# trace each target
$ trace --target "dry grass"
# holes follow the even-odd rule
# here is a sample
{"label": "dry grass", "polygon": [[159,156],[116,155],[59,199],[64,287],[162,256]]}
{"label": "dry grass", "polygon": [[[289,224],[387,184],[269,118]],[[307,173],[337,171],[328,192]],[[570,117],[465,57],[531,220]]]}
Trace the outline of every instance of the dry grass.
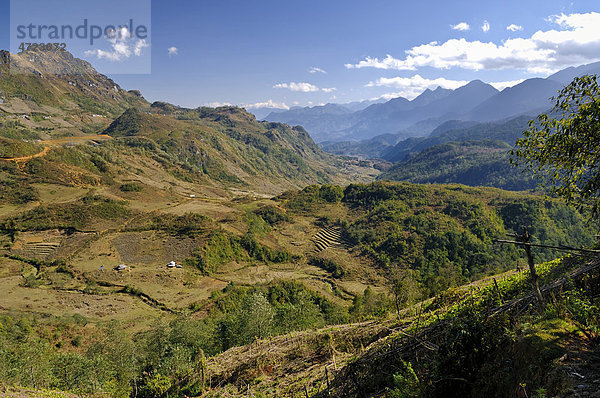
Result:
{"label": "dry grass", "polygon": [[328,327],[314,331],[295,332],[265,340],[261,340],[245,346],[233,348],[210,359],[208,365],[210,380],[213,393],[217,394],[229,384],[230,389],[232,385],[238,389],[234,393],[260,392],[268,396],[290,396],[304,394],[304,387],[311,394],[323,389],[326,385],[326,367],[330,378],[354,356],[364,351],[367,346],[391,333],[385,324],[373,322]]}
{"label": "dry grass", "polygon": [[50,184],[37,183],[32,185],[37,191],[40,202],[45,204],[58,203],[65,203],[77,200],[85,195],[89,190],[78,187],[64,186],[66,185]]}

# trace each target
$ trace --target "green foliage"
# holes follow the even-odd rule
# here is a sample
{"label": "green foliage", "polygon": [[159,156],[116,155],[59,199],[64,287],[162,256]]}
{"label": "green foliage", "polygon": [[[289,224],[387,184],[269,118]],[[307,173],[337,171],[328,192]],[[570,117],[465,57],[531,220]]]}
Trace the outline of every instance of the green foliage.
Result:
{"label": "green foliage", "polygon": [[286,214],[284,210],[280,208],[275,206],[270,205],[261,207],[253,212],[257,215],[270,225],[273,226],[282,223],[291,221],[291,217]]}
{"label": "green foliage", "polygon": [[15,384],[36,389],[47,388],[58,389],[88,396],[103,392],[112,397],[127,397],[132,389],[131,381],[136,373],[136,358],[133,342],[113,325],[99,332],[94,343],[85,350],[76,352],[65,352],[56,349],[37,327],[24,318],[16,320],[4,315],[0,320],[0,379],[4,383]]}
{"label": "green foliage", "polygon": [[[497,191],[454,186],[427,186],[402,183],[377,182],[372,184],[352,184],[345,188],[343,203],[355,211],[355,216],[342,223],[345,238],[359,247],[363,253],[370,256],[385,270],[397,265],[403,269],[411,269],[417,272],[413,278],[425,296],[430,296],[490,273],[502,271],[512,267],[524,255],[516,247],[494,244],[495,239],[502,238],[509,232],[521,230],[523,225],[528,226],[537,243],[578,247],[592,244],[593,225],[587,225],[581,214],[558,201],[530,195],[514,195]],[[557,254],[549,250],[536,249],[534,253],[538,261],[551,260]]]}
{"label": "green foliage", "polygon": [[4,138],[0,135],[0,158],[11,158],[28,156],[33,155],[40,152],[44,149],[42,145],[27,142],[23,141]]}
{"label": "green foliage", "polygon": [[38,199],[38,193],[32,186],[25,181],[15,178],[9,178],[5,179],[0,179],[0,203],[5,202],[13,204],[23,204],[34,201]]}
{"label": "green foliage", "polygon": [[362,295],[355,296],[353,303],[349,310],[350,314],[356,319],[362,320],[371,318],[380,317],[388,312],[392,306],[390,300],[384,293],[377,294],[368,286],[364,291]]}
{"label": "green foliage", "polygon": [[600,300],[594,297],[590,297],[589,290],[574,286],[570,286],[570,289],[564,292],[560,298],[555,298],[547,305],[546,312],[546,317],[555,317],[568,318],[573,321],[581,327],[594,333],[600,332]]}
{"label": "green foliage", "polygon": [[252,260],[269,263],[281,263],[288,262],[296,258],[285,251],[274,250],[259,243],[253,234],[249,233],[239,237],[221,230],[216,230],[211,233],[206,244],[202,248],[197,250],[193,253],[193,257],[187,259],[183,262],[187,265],[196,267],[205,274],[209,274],[218,271],[219,267],[232,261],[247,261]]}
{"label": "green foliage", "polygon": [[[20,122],[16,120],[2,120],[0,123],[0,137],[5,138],[11,140],[40,140],[41,138],[37,132],[28,129]],[[39,151],[31,153],[29,149],[27,155],[31,155],[41,151],[41,148]],[[18,151],[19,154],[23,148],[22,146]],[[1,147],[4,144],[0,144]],[[9,157],[15,157],[10,155]]]}
{"label": "green foliage", "polygon": [[308,263],[315,266],[323,269],[331,274],[335,278],[339,278],[343,277],[346,273],[342,266],[337,263],[333,260],[320,257],[311,257]]}
{"label": "green foliage", "polygon": [[389,275],[390,285],[390,289],[393,296],[394,304],[398,316],[400,316],[400,310],[405,307],[417,301],[417,300],[421,295],[421,289],[417,280],[418,276],[417,272],[408,268],[401,268],[397,266],[391,269]]}
{"label": "green foliage", "polygon": [[446,397],[465,397],[470,390],[469,381],[477,379],[477,374],[482,367],[502,344],[507,342],[506,332],[510,326],[509,317],[497,317],[490,319],[480,312],[465,307],[460,313],[453,317],[452,321],[445,331],[436,360],[436,376],[443,381],[433,387],[439,395],[442,391]]}
{"label": "green foliage", "polygon": [[343,189],[339,186],[333,185],[322,185],[319,190],[319,197],[323,199],[326,202],[331,203],[335,203],[339,202],[343,199],[344,193]]}
{"label": "green foliage", "polygon": [[[245,290],[238,288],[232,288],[225,297],[217,300],[217,307],[226,314],[220,322],[218,331],[224,350],[233,346],[250,343],[256,338],[270,334],[287,332],[323,326],[327,324],[335,324],[347,321],[348,317],[347,313],[343,308],[331,302],[296,282],[280,282],[269,286],[267,290],[256,288]],[[263,321],[252,319],[257,317],[261,314]]]}
{"label": "green foliage", "polygon": [[289,209],[296,211],[309,211],[313,209],[315,205],[325,203],[337,203],[341,201],[344,196],[344,192],[341,187],[333,185],[312,185],[305,187],[302,191],[296,192],[287,192],[279,196],[279,199],[285,201],[285,206]]}
{"label": "green foliage", "polygon": [[222,231],[217,230],[211,233],[208,241],[204,247],[194,252],[194,256],[183,261],[185,265],[194,266],[204,273],[209,274],[217,271],[220,266],[231,261],[247,259],[247,255],[243,250],[238,240],[232,236]]}
{"label": "green foliage", "polygon": [[234,346],[247,344],[258,338],[265,338],[273,333],[275,312],[272,306],[267,300],[263,293],[259,292],[254,292],[245,296],[239,309],[230,313],[221,321],[219,333],[225,349]]}
{"label": "green foliage", "polygon": [[189,212],[181,216],[163,213],[155,215],[152,219],[152,224],[150,228],[164,231],[174,235],[186,235],[192,237],[202,233],[205,233],[215,226],[213,222],[207,217],[198,213],[193,213]]}
{"label": "green foliage", "polygon": [[259,243],[252,234],[247,234],[238,239],[241,246],[247,253],[249,257],[255,260],[263,262],[282,263],[288,262],[296,258],[286,251],[279,251],[271,249]]}
{"label": "green foliage", "polygon": [[511,190],[526,190],[536,188],[536,183],[531,177],[511,167],[509,156],[511,147],[506,143],[499,141],[469,141],[465,142],[452,142],[430,147],[411,157],[394,165],[391,169],[379,176],[378,179],[382,180],[405,181],[415,183],[458,183],[473,186],[488,186]]}
{"label": "green foliage", "polygon": [[89,195],[78,201],[64,204],[41,205],[31,210],[25,212],[0,225],[0,230],[9,231],[13,230],[28,231],[40,231],[52,229],[80,230],[84,228],[94,221],[99,220],[115,220],[124,217],[130,213],[126,207],[126,203],[99,196]]}
{"label": "green foliage", "polygon": [[[527,227],[533,238],[533,242],[556,246],[563,245],[574,247],[589,246],[593,244],[591,234],[598,226],[594,223],[588,223],[582,214],[578,212],[573,208],[558,201],[532,197],[513,201],[507,201],[499,205],[498,213],[502,219],[507,230],[512,233],[521,233],[523,225]],[[535,261],[548,261],[555,257],[555,253],[548,250],[535,250]]]}
{"label": "green foliage", "polygon": [[125,183],[127,184],[123,184],[118,188],[123,192],[139,192],[143,189],[142,188],[139,184],[133,183]]}
{"label": "green foliage", "polygon": [[555,99],[555,105],[549,114],[540,114],[536,120],[530,121],[528,130],[524,132],[524,137],[518,140],[513,155],[514,162],[523,165],[529,170],[544,184],[570,203],[583,207],[590,207],[594,215],[598,215],[600,211],[600,174],[597,166],[600,159],[600,89],[596,75],[575,78],[570,84],[563,89]]}
{"label": "green foliage", "polygon": [[129,294],[135,296],[139,296],[143,295],[143,291],[138,288],[128,285],[126,285],[119,291],[122,293]]}
{"label": "green foliage", "polygon": [[393,398],[409,398],[418,396],[418,388],[419,380],[410,362],[401,361],[401,370],[393,375],[393,386],[395,387],[386,393],[386,397]]}

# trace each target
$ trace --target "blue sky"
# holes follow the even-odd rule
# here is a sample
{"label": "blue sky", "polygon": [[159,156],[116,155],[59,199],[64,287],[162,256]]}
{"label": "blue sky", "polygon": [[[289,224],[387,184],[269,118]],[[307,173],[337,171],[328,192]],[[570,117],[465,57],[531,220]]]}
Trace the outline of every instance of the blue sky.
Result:
{"label": "blue sky", "polygon": [[[149,101],[162,100],[189,107],[207,104],[239,104],[251,107],[256,104],[290,107],[398,96],[413,97],[426,88],[444,87],[455,88],[473,79],[480,79],[502,88],[528,77],[545,76],[558,69],[600,60],[600,6],[597,1],[425,1],[281,0],[209,1],[153,0],[151,4],[151,38],[147,42],[131,41],[122,53],[111,53],[111,43],[104,40],[102,53],[73,46],[69,48],[75,55],[86,59],[126,89],[139,89]],[[103,12],[108,15],[131,16],[143,20],[147,12],[141,4],[150,0],[121,1],[113,3],[78,0],[78,12],[95,16]],[[8,0],[2,0],[0,47],[9,49],[11,33]],[[76,15],[70,0],[61,0],[52,5],[55,15]],[[143,60],[150,74],[133,74],[131,65]],[[31,7],[31,17],[48,17],[49,13],[38,7]],[[45,7],[51,7],[52,0],[44,0]],[[36,0],[12,0],[24,2]]]}

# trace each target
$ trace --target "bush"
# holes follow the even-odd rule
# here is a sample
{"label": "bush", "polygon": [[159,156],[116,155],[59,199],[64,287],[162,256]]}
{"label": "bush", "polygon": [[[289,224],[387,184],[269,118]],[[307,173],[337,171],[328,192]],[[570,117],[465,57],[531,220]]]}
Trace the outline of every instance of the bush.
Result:
{"label": "bush", "polygon": [[320,268],[332,274],[333,278],[340,278],[344,276],[346,272],[342,267],[333,260],[319,257],[313,257],[309,259],[309,264]]}
{"label": "bush", "polygon": [[196,236],[197,234],[205,232],[213,227],[212,221],[207,217],[197,213],[185,213],[184,215],[180,216],[169,214],[162,214],[154,216],[152,220],[152,228],[155,229],[164,231],[174,235],[186,235],[192,237]]}
{"label": "bush", "polygon": [[284,222],[291,222],[291,217],[286,214],[284,210],[278,207],[274,206],[265,206],[256,210],[255,213],[271,226]]}
{"label": "bush", "polygon": [[139,184],[133,183],[125,183],[127,184],[123,184],[118,188],[123,192],[139,192],[143,189],[142,188]]}
{"label": "bush", "polygon": [[210,236],[208,241],[202,249],[197,250],[193,253],[193,257],[184,260],[184,264],[196,267],[204,273],[209,274],[217,271],[220,266],[232,261],[243,261],[254,260],[269,263],[281,263],[290,261],[297,258],[284,251],[279,251],[271,249],[259,243],[253,234],[247,234],[241,237],[234,236],[224,231],[214,231]]}

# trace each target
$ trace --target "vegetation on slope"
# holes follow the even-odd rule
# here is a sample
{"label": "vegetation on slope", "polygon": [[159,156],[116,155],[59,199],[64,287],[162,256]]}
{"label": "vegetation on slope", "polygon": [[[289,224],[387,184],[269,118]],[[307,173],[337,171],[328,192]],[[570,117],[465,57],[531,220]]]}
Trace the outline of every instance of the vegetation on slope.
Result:
{"label": "vegetation on slope", "polygon": [[[497,247],[492,242],[510,233],[520,232],[523,225],[528,227],[536,242],[549,245],[587,246],[592,243],[593,227],[575,210],[557,200],[543,198],[535,195],[513,194],[494,189],[472,188],[455,185],[435,185],[429,186],[380,182],[369,184],[352,184],[344,189],[330,186],[308,187],[297,193],[288,193],[281,196],[287,208],[299,214],[310,212],[327,214],[327,202],[347,209],[347,216],[325,221],[340,224],[348,240],[356,245],[360,252],[374,259],[384,273],[403,272],[408,269],[416,271],[416,282],[425,296],[437,294],[451,287],[514,267],[521,255],[514,247]],[[543,250],[536,255],[538,260],[554,259],[554,252]]]}
{"label": "vegetation on slope", "polygon": [[[582,382],[593,369],[594,363],[588,363],[589,370],[579,370],[587,375],[575,379],[569,371],[569,361],[583,356],[592,361],[596,354],[587,350],[597,350],[593,341],[600,325],[597,259],[595,269],[582,274],[575,273],[587,265],[583,262],[570,259],[539,265],[538,270],[544,284],[549,284],[545,291],[548,302],[538,311],[530,287],[528,272],[501,280],[484,288],[465,292],[449,292],[439,297],[420,311],[419,317],[406,327],[377,343],[338,373],[329,388],[316,396],[371,396],[383,393],[392,397],[483,397],[488,396],[509,397],[521,394],[531,396],[569,396],[576,384],[581,384],[581,391],[592,391],[596,388],[591,381]],[[572,278],[564,277],[569,271],[578,276]]]}
{"label": "vegetation on slope", "polygon": [[40,145],[19,140],[12,139],[6,138],[0,136],[0,158],[15,158],[33,155],[42,151],[43,147]]}
{"label": "vegetation on slope", "polygon": [[428,137],[420,138],[412,138],[399,142],[393,147],[387,150],[382,157],[388,161],[397,162],[405,160],[412,153],[418,153],[428,148],[450,142],[480,141],[487,140],[502,141],[512,146],[527,127],[528,117],[522,116],[499,123],[483,123],[473,125],[473,122],[459,122],[453,121],[447,122],[439,126]]}
{"label": "vegetation on slope", "polygon": [[388,170],[377,178],[381,180],[404,181],[415,183],[457,183],[472,186],[490,186],[508,190],[527,190],[536,188],[536,181],[519,170],[511,167],[509,157],[511,146],[501,141],[468,141],[464,142],[451,142],[427,148],[403,161],[396,163]]}
{"label": "vegetation on slope", "polygon": [[276,334],[345,322],[349,319],[347,310],[306,289],[303,285],[290,282],[250,288],[230,286],[210,300],[208,316],[201,320],[179,317],[170,322],[160,323],[151,329],[131,337],[123,331],[121,324],[114,323],[101,327],[90,325],[93,335],[86,329],[87,319],[83,317],[44,320],[37,317],[15,317],[3,316],[0,321],[0,381],[35,388],[54,388],[88,396],[102,396],[125,397],[134,394],[139,397],[155,397],[199,395],[208,387],[206,364],[207,357],[237,345],[241,345]]}
{"label": "vegetation on slope", "polygon": [[[233,107],[186,109],[163,103],[148,104],[137,91],[126,92],[110,79],[100,74],[88,63],[77,59],[67,52],[43,52],[30,57],[2,52],[0,59],[0,94],[4,100],[1,106],[0,138],[29,139],[53,140],[71,136],[84,137],[90,133],[105,133],[115,138],[112,142],[96,141],[90,136],[91,144],[103,148],[86,149],[71,147],[60,149],[55,141],[47,157],[31,162],[45,165],[29,172],[38,178],[48,168],[68,174],[67,169],[82,165],[71,162],[76,158],[89,157],[95,149],[111,153],[113,158],[134,155],[160,162],[163,168],[181,181],[208,184],[225,184],[229,187],[248,188],[271,193],[316,182],[320,183],[348,181],[357,174],[377,172],[325,153],[318,148],[302,127],[292,127],[277,123],[259,122],[250,114],[239,108]],[[31,154],[37,145],[3,140],[0,144],[0,158]],[[9,66],[23,69],[24,73],[8,73]],[[94,178],[84,178],[83,184],[98,185]],[[117,171],[128,165],[121,164],[111,168]],[[92,174],[103,174],[107,170],[92,170]],[[72,76],[63,72],[69,70],[78,72]],[[60,157],[55,156],[53,152],[62,152]],[[64,146],[70,146],[69,141],[65,139]]]}

